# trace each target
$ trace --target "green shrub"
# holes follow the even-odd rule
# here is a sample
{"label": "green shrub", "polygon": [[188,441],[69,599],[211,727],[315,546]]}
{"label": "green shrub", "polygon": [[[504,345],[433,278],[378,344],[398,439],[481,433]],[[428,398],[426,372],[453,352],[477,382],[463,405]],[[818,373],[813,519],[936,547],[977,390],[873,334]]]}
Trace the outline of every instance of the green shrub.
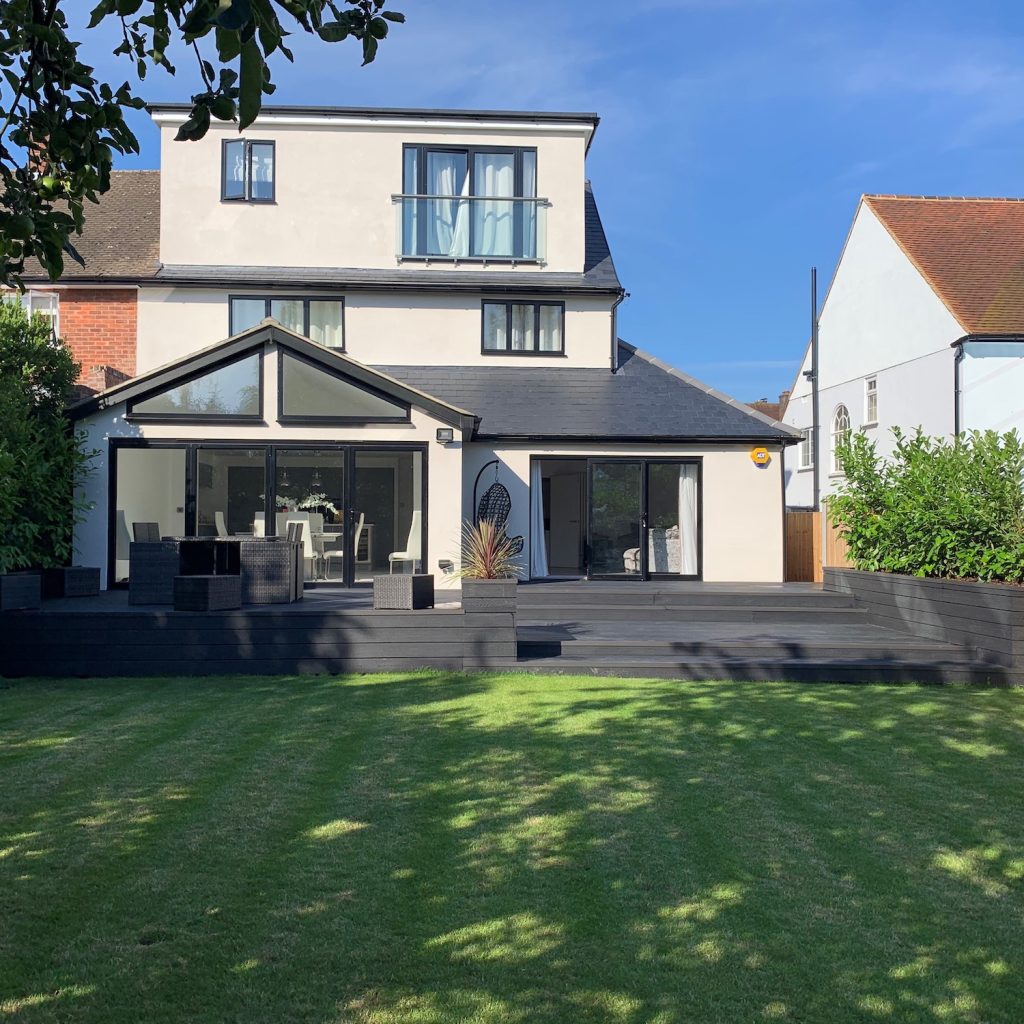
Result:
{"label": "green shrub", "polygon": [[73,528],[87,508],[75,495],[76,486],[83,481],[93,454],[84,450],[85,435],[72,432],[64,411],[79,369],[65,345],[54,337],[49,323],[41,315],[30,318],[17,302],[0,301],[0,571],[64,565],[71,561]]}
{"label": "green shrub", "polygon": [[845,537],[850,558],[856,568],[921,576],[1024,582],[1024,443],[1016,433],[974,432],[950,441],[917,433],[910,437],[895,429],[896,450],[884,460],[864,435],[855,435],[839,453],[846,477],[828,503],[829,517]]}

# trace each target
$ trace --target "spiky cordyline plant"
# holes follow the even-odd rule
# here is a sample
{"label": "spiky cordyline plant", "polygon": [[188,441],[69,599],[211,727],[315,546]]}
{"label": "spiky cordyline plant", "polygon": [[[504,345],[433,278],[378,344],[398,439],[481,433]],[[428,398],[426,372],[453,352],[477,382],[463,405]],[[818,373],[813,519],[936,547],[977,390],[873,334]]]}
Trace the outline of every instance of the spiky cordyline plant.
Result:
{"label": "spiky cordyline plant", "polygon": [[462,567],[453,575],[461,579],[480,580],[517,578],[524,572],[515,560],[515,547],[506,534],[504,528],[487,519],[483,519],[479,523],[465,522],[462,529],[463,537]]}

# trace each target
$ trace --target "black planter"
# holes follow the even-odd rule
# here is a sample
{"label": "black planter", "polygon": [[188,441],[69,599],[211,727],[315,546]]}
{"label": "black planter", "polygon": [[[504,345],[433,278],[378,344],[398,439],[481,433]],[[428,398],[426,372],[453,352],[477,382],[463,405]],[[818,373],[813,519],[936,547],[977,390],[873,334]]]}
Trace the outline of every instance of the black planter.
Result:
{"label": "black planter", "polygon": [[0,574],[0,611],[39,609],[41,602],[41,575],[34,571]]}
{"label": "black planter", "polygon": [[516,606],[517,580],[513,578],[501,579],[463,579],[461,583],[462,595],[462,606],[464,611],[489,613],[494,612],[513,612]]}
{"label": "black planter", "polygon": [[67,567],[44,569],[42,575],[42,596],[45,600],[69,597],[85,597],[98,595],[100,588],[100,568],[83,566],[71,566]]}

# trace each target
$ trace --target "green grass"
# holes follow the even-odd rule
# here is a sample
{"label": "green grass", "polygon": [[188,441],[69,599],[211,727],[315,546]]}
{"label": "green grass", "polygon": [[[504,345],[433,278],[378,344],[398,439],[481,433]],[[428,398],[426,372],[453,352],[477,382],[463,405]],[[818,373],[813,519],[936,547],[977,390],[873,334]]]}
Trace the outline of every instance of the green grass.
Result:
{"label": "green grass", "polygon": [[440,674],[343,678],[0,682],[0,1022],[354,1022],[372,1024],[644,1022],[1014,1022],[1024,1020],[1024,691],[738,684]]}

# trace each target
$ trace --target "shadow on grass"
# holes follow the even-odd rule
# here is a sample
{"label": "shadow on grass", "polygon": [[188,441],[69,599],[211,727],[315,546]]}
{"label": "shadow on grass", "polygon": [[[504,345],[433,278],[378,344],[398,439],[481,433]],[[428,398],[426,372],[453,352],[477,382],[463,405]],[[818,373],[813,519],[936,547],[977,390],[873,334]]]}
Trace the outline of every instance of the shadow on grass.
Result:
{"label": "shadow on grass", "polygon": [[263,1020],[400,1022],[625,1021],[1017,1021],[1022,1000],[1024,821],[1019,813],[1024,726],[1022,695],[995,691],[672,683],[518,676],[423,674],[419,676],[297,680],[189,680],[19,684],[1,696],[0,767],[8,784],[0,799],[0,1014],[24,1021]]}

